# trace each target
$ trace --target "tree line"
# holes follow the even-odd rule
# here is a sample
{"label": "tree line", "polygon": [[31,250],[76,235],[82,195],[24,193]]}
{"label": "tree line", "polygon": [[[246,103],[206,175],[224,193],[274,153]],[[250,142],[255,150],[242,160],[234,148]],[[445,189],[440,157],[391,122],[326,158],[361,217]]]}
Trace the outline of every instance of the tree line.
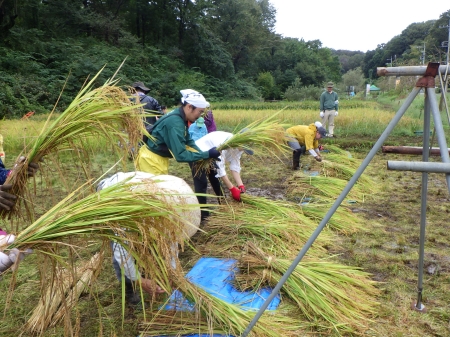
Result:
{"label": "tree line", "polygon": [[387,54],[397,53],[397,63],[401,59],[414,59],[418,50],[410,46],[425,41],[431,46],[439,42],[444,31],[435,29],[440,21],[410,25],[399,37],[368,53],[334,50],[323,46],[320,40],[307,41],[281,36],[274,31],[276,11],[269,0],[76,0],[2,0],[0,6],[0,117],[19,117],[28,111],[49,112],[58,100],[57,109],[63,109],[74,97],[88,76],[92,76],[105,66],[98,80],[99,85],[113,75],[121,63],[126,60],[120,71],[120,84],[125,86],[139,79],[152,89],[151,94],[163,104],[170,105],[178,103],[180,89],[190,87],[203,92],[210,101],[249,99],[279,100],[284,98],[301,99],[313,93],[320,92],[327,81],[340,82],[344,73],[359,70],[368,79],[375,74],[377,66],[385,66]]}
{"label": "tree line", "polygon": [[281,99],[287,88],[297,79],[303,85],[319,85],[328,80],[339,81],[341,74],[341,67],[337,56],[329,49],[323,47],[320,41],[306,41],[282,37],[274,32],[276,10],[268,0],[156,0],[152,1],[134,0],[5,0],[0,2],[0,116],[17,117],[29,110],[40,112],[51,110],[63,88],[65,90],[58,104],[62,108],[70,102],[87,77],[94,74],[107,64],[99,79],[99,84],[114,73],[120,63],[127,58],[120,72],[121,84],[125,85],[140,80],[152,89],[151,93],[165,105],[177,104],[180,89],[191,87],[203,92],[210,101],[251,98]]}

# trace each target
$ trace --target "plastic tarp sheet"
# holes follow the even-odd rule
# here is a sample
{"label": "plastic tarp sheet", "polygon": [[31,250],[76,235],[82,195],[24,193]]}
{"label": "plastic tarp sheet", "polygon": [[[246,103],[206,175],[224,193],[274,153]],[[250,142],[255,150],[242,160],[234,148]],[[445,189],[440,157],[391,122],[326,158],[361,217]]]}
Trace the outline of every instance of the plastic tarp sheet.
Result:
{"label": "plastic tarp sheet", "polygon": [[[232,259],[208,258],[202,256],[186,276],[189,281],[195,284],[207,292],[224,301],[230,303],[240,306],[245,310],[253,310],[257,311],[262,305],[271,293],[272,289],[268,288],[264,288],[256,292],[242,292],[233,287],[232,282],[237,271],[236,260]],[[180,310],[189,311],[193,310],[193,305],[187,301],[179,291],[175,291],[171,296],[165,308],[168,310]],[[266,310],[275,310],[281,301],[278,295],[271,302]]]}
{"label": "plastic tarp sheet", "polygon": [[[233,287],[232,282],[238,270],[236,266],[236,260],[232,259],[222,259],[218,258],[202,257],[186,275],[187,279],[207,292],[224,301],[239,306],[243,309],[257,311],[262,305],[272,292],[272,288],[264,288],[256,292],[247,291],[243,292]],[[171,310],[194,311],[194,305],[184,298],[183,293],[174,290],[165,307],[166,310]],[[280,303],[280,295],[273,298],[266,310],[275,310]],[[209,334],[196,335],[184,335],[187,337],[209,337]],[[216,335],[215,333],[214,337],[226,337],[223,335]]]}

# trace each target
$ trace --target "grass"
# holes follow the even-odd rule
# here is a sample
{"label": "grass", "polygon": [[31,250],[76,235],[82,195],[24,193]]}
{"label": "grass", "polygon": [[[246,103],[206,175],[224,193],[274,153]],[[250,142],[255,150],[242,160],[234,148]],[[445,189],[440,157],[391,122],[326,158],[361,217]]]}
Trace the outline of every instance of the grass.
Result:
{"label": "grass", "polygon": [[[417,276],[421,173],[386,171],[386,160],[421,160],[416,157],[378,153],[365,172],[377,188],[374,192],[368,187],[365,192],[372,195],[354,204],[345,204],[339,208],[352,214],[351,219],[359,221],[347,231],[344,217],[337,213],[331,218],[340,224],[335,231],[327,231],[323,245],[327,255],[334,257],[338,263],[360,269],[376,282],[379,293],[376,297],[378,304],[375,316],[362,333],[366,336],[449,336],[450,307],[450,263],[448,256],[450,233],[447,219],[450,212],[448,207],[449,195],[443,175],[430,174],[428,199],[423,302],[429,312],[422,314],[410,309],[410,304],[417,299]],[[95,285],[79,299],[77,308],[72,313],[73,330],[80,336],[136,336],[138,331],[142,331],[143,313],[133,308],[126,308],[123,322],[119,284],[115,278],[110,263],[110,252],[105,249],[105,257]],[[342,137],[321,141],[326,147],[337,146],[349,152],[357,165],[367,155],[367,146],[375,141],[393,115],[392,110],[387,111],[371,104],[341,111],[336,121],[336,133]],[[241,174],[250,196],[262,196],[286,203],[287,183],[297,176],[290,169],[290,157],[278,159],[261,153],[259,156],[243,156]],[[33,253],[24,260],[16,276],[16,289],[11,304],[4,314],[0,328],[0,336],[16,336],[38,302],[39,272],[39,258]],[[44,198],[36,198],[35,205],[43,210],[58,201],[82,179],[78,173],[80,167],[70,153],[65,153],[58,169],[45,162],[35,182],[37,187],[52,183],[55,189],[44,191]],[[230,131],[249,124],[257,118],[263,118],[278,110],[228,110],[214,109],[214,115],[219,129]],[[25,132],[17,122],[3,121],[0,130],[5,138],[4,145],[7,158],[14,158],[20,153],[24,136],[34,136]],[[87,167],[93,176],[100,176],[118,160],[103,142],[93,143],[91,161]],[[416,145],[419,140],[410,133],[423,124],[417,116],[407,114],[400,127],[395,129],[391,141],[398,145]],[[306,124],[317,120],[317,108],[284,110],[280,120],[289,124]],[[315,326],[297,321],[297,331],[285,332],[286,336],[297,336],[319,331],[324,337],[338,334],[321,329],[319,322]],[[170,173],[181,177],[192,185],[191,174],[187,163],[177,163],[171,160]],[[322,203],[313,208],[307,216],[316,225],[329,208],[329,203]],[[85,250],[80,253],[79,259],[90,259],[100,248],[96,241],[87,241]],[[180,258],[186,269],[195,262],[195,255],[188,246]],[[45,330],[44,337],[65,335],[63,324]],[[163,295],[157,298],[147,298],[147,304],[155,309],[167,298]],[[0,284],[0,291],[7,293],[12,274],[6,274]],[[0,311],[6,308],[4,299],[0,299]],[[324,159],[332,161],[333,156],[324,153]],[[287,312],[294,313],[295,309],[283,307]],[[5,221],[1,226],[15,227]],[[26,125],[31,131],[34,121]],[[201,234],[196,242],[201,245]],[[301,201],[289,200],[297,205]],[[300,245],[292,254],[301,249]],[[62,184],[59,173],[64,179]],[[52,181],[44,177],[53,177]]]}

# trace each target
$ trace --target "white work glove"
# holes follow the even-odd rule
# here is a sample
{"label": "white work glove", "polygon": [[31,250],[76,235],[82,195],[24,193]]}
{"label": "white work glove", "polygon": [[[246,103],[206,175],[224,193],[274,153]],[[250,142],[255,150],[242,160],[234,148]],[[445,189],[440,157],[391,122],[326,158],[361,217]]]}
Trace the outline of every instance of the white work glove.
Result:
{"label": "white work glove", "polygon": [[338,111],[335,111],[335,116],[338,116]]}
{"label": "white work glove", "polygon": [[336,99],[334,103],[335,105],[339,103],[338,99],[337,101]]}
{"label": "white work glove", "polygon": [[[5,252],[0,252],[0,275],[7,270],[17,262],[15,261],[21,261],[27,255],[33,252],[29,249],[23,252],[19,251],[20,250],[16,248],[12,248],[7,255]],[[3,245],[9,244],[14,242],[15,236],[11,234],[6,235],[0,235],[0,245],[5,246]]]}
{"label": "white work glove", "polygon": [[13,266],[16,262],[17,261],[22,261],[25,257],[25,256],[30,254],[33,251],[31,249],[27,249],[27,250],[23,252],[19,251],[19,249],[15,248],[14,248],[9,251],[9,255],[6,254],[2,252],[0,252],[0,281],[1,279],[1,274]]}
{"label": "white work glove", "polygon": [[321,119],[322,118],[324,117],[324,112],[322,111],[321,110],[319,114]]}

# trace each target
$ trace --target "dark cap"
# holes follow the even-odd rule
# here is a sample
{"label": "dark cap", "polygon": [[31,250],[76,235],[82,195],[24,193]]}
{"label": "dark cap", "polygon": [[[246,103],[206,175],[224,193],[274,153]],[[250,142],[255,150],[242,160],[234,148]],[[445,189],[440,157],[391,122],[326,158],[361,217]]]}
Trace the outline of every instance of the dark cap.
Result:
{"label": "dark cap", "polygon": [[317,127],[317,133],[318,131],[322,138],[323,137],[327,137],[327,130],[323,127]]}
{"label": "dark cap", "polygon": [[150,89],[146,87],[143,83],[144,82],[134,82],[132,85],[133,88],[138,88],[144,91],[145,92],[151,91],[150,90]]}
{"label": "dark cap", "polygon": [[328,82],[327,85],[327,87],[331,87],[331,89],[334,85],[333,82]]}

